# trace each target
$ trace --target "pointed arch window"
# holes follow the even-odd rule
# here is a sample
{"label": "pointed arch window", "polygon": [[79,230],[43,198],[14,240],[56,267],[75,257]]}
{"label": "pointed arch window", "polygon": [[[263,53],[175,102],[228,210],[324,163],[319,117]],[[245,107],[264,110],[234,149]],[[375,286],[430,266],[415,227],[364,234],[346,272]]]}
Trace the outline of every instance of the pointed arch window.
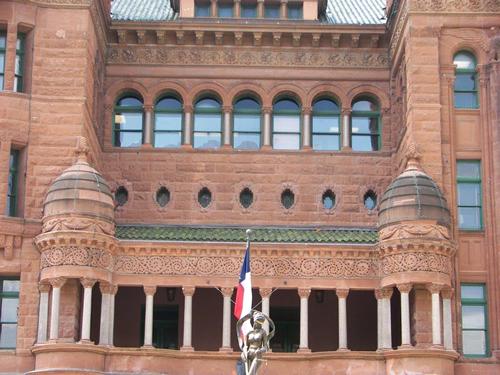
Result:
{"label": "pointed arch window", "polygon": [[238,100],[233,107],[233,145],[235,149],[259,149],[261,146],[261,104],[252,98],[247,97]]}
{"label": "pointed arch window", "polygon": [[143,140],[143,104],[142,99],[134,95],[125,95],[120,98],[115,105],[113,118],[114,128],[114,139],[113,144],[117,147],[141,147]]}
{"label": "pointed arch window", "polygon": [[273,106],[273,149],[290,150],[299,150],[300,148],[301,133],[300,106],[294,99],[288,98],[282,99],[275,102]]}
{"label": "pointed arch window", "polygon": [[219,148],[221,144],[222,132],[222,119],[221,104],[219,100],[212,97],[206,97],[197,101],[195,105],[193,143],[194,148]]}
{"label": "pointed arch window", "polygon": [[313,104],[312,121],[312,141],[314,150],[321,150],[325,151],[330,150],[340,150],[340,109],[336,102],[327,98],[317,99]]}
{"label": "pointed arch window", "polygon": [[456,68],[455,74],[454,93],[454,98],[455,108],[467,108],[471,109],[478,108],[477,74],[476,71],[476,59],[474,55],[468,52],[463,51],[456,54],[453,61]]}
{"label": "pointed arch window", "polygon": [[182,102],[174,96],[166,96],[157,101],[154,110],[155,121],[154,126],[154,147],[167,148],[177,148],[181,146],[182,137],[183,117]]}
{"label": "pointed arch window", "polygon": [[376,151],[380,149],[380,109],[378,104],[370,98],[360,98],[353,102],[351,118],[351,146],[354,151]]}

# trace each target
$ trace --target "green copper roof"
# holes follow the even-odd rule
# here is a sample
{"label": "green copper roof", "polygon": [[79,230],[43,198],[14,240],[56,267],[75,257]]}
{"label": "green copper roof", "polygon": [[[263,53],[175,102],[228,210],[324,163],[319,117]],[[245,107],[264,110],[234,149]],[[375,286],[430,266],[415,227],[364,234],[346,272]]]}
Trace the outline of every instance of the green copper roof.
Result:
{"label": "green copper roof", "polygon": [[[230,242],[241,242],[246,240],[245,232],[247,228],[224,227],[166,226],[126,225],[118,225],[116,229],[116,235],[119,239],[124,240],[159,241]],[[278,242],[289,243],[340,243],[371,244],[377,242],[377,231],[373,229],[349,228],[290,228],[272,227],[270,228],[252,228],[251,240],[254,242],[265,242],[274,243]]]}

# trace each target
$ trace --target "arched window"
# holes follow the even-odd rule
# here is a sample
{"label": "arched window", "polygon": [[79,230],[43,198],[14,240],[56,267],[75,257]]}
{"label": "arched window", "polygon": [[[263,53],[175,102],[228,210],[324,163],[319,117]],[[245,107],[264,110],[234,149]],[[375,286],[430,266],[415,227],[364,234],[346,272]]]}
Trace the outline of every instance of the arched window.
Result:
{"label": "arched window", "polygon": [[119,147],[139,147],[142,145],[143,131],[143,101],[134,95],[125,95],[118,100],[115,106],[113,118],[114,126],[114,146]]}
{"label": "arched window", "polygon": [[456,68],[454,90],[454,102],[456,108],[477,108],[478,106],[477,84],[476,69],[476,59],[471,53],[462,51],[456,54],[453,61]]}
{"label": "arched window", "polygon": [[315,101],[313,105],[312,120],[312,142],[314,150],[340,150],[340,110],[338,104],[329,99],[323,98]]}
{"label": "arched window", "polygon": [[380,149],[380,115],[379,106],[372,100],[368,98],[361,98],[353,102],[351,118],[351,145],[353,150],[358,151],[375,151]]}
{"label": "arched window", "polygon": [[181,146],[182,136],[182,129],[183,117],[182,104],[180,100],[173,96],[169,96],[159,99],[155,106],[154,141],[154,147],[176,148]]}
{"label": "arched window", "polygon": [[273,149],[296,150],[300,149],[300,142],[301,134],[300,130],[301,126],[300,115],[300,107],[295,100],[289,98],[281,99],[275,102],[273,106]]}
{"label": "arched window", "polygon": [[221,104],[217,99],[210,97],[206,97],[197,101],[195,105],[193,141],[194,148],[217,148],[221,146],[222,126]]}
{"label": "arched window", "polygon": [[233,145],[235,149],[259,149],[261,144],[261,106],[257,101],[251,98],[242,98],[235,103],[233,109]]}

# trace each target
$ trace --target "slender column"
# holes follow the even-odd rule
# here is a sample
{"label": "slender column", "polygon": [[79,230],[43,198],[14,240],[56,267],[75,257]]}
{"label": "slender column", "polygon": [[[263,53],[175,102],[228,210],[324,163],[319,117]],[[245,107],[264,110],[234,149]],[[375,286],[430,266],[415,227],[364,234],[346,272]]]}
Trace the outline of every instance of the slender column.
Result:
{"label": "slender column", "polygon": [[400,292],[401,298],[401,336],[402,334],[401,347],[403,348],[411,346],[410,325],[410,320],[409,297],[409,293],[412,288],[412,284],[400,284],[396,286]]}
{"label": "slender column", "polygon": [[92,299],[92,289],[96,281],[95,279],[83,278],[80,281],[84,289],[83,306],[82,319],[81,338],[81,342],[90,342],[90,325],[91,321]]}
{"label": "slender column", "polygon": [[234,1],[233,12],[233,16],[236,18],[240,18],[241,16],[241,0],[236,0]]}
{"label": "slender column", "polygon": [[115,305],[115,297],[118,290],[118,286],[114,285],[110,287],[110,292],[109,296],[110,304],[109,313],[110,311],[109,324],[109,333],[108,344],[111,346],[115,345],[114,344],[114,327]]}
{"label": "slender column", "polygon": [[218,17],[217,6],[217,0],[211,0],[211,17]]}
{"label": "slender column", "polygon": [[383,316],[383,324],[382,326],[383,330],[382,341],[384,349],[392,349],[392,334],[391,303],[391,299],[393,292],[393,288],[386,288],[382,289],[383,299],[383,308],[382,312]]}
{"label": "slender column", "polygon": [[381,350],[383,347],[383,323],[384,319],[383,312],[384,305],[383,304],[383,294],[381,289],[376,289],[375,291],[375,295],[377,302],[377,350]]}
{"label": "slender column", "polygon": [[453,292],[453,290],[449,288],[441,290],[443,309],[443,336],[444,348],[447,350],[453,350],[452,327],[452,316],[451,303],[451,299]]}
{"label": "slender column", "polygon": [[100,282],[101,300],[100,330],[99,341],[99,345],[109,345],[109,312],[110,298],[111,284],[104,282]]}
{"label": "slender column", "polygon": [[311,149],[311,136],[312,138],[311,131],[311,108],[303,108],[302,112],[303,116],[303,134],[302,139],[303,141],[302,148],[308,150],[306,149]]}
{"label": "slender column", "polygon": [[230,332],[231,322],[231,297],[233,293],[234,289],[232,288],[220,288],[223,295],[223,317],[222,340],[222,346],[219,351],[232,351],[230,338],[231,338]]}
{"label": "slender column", "polygon": [[185,105],[184,108],[184,121],[183,142],[183,147],[188,147],[188,148],[192,147],[192,142],[193,116],[193,107],[189,105]]}
{"label": "slender column", "polygon": [[48,311],[48,299],[50,288],[50,284],[41,283],[43,284],[39,284],[40,297],[39,310],[38,332],[37,339],[37,343],[40,344],[45,343],[47,340]]}
{"label": "slender column", "polygon": [[61,289],[64,284],[67,280],[64,278],[54,278],[49,281],[52,287],[51,316],[50,329],[49,340],[58,340],[59,325],[60,303],[60,295]]}
{"label": "slender column", "polygon": [[231,109],[233,109],[229,106],[224,106],[223,109],[223,145],[227,147],[231,147]]}
{"label": "slender column", "polygon": [[154,299],[154,295],[156,291],[156,286],[144,286],[144,292],[146,296],[145,316],[144,335],[144,347],[152,347],[153,327],[153,313]]}
{"label": "slender column", "polygon": [[152,145],[153,129],[153,106],[151,105],[144,105],[144,114],[145,118],[144,125],[144,141],[143,145],[147,147],[151,147]]}
{"label": "slender column", "polygon": [[[270,317],[270,297],[272,293],[272,288],[260,288],[259,290],[262,300],[261,308],[263,313],[267,316]],[[269,323],[266,321],[263,326],[264,330],[269,333]]]}
{"label": "slender column", "polygon": [[195,287],[191,286],[186,286],[182,288],[185,297],[184,308],[184,320],[183,341],[183,345],[180,350],[189,351],[193,351],[192,343],[192,297],[195,291]]}
{"label": "slender column", "polygon": [[339,346],[338,350],[343,351],[348,350],[347,343],[347,307],[346,300],[349,293],[349,289],[337,289],[336,292],[338,299],[338,305],[339,327]]}
{"label": "slender column", "polygon": [[264,0],[257,0],[257,18],[264,18]]}
{"label": "slender column", "polygon": [[281,0],[280,3],[280,18],[283,19],[287,19],[287,0]]}
{"label": "slender column", "polygon": [[351,128],[350,124],[351,110],[350,108],[344,108],[341,113],[342,117],[342,129],[341,127],[342,136],[341,149],[344,150],[350,150],[351,148]]}
{"label": "slender column", "polygon": [[433,346],[442,346],[441,335],[441,322],[440,299],[440,292],[443,286],[436,284],[430,284],[427,288],[431,294],[432,302],[432,338]]}
{"label": "slender column", "polygon": [[308,345],[308,300],[311,290],[307,288],[301,288],[297,290],[300,297],[300,337],[299,352],[310,352]]}
{"label": "slender column", "polygon": [[264,116],[264,126],[263,133],[264,131],[263,142],[264,140],[263,147],[266,148],[270,148],[271,146],[271,116],[272,108],[270,107],[263,107],[262,109]]}

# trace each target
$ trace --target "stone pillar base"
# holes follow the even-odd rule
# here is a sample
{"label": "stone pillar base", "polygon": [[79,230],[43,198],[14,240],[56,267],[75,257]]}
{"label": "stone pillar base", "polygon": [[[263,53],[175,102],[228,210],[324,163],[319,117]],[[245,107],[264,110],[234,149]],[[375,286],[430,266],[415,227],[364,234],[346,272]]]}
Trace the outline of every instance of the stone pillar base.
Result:
{"label": "stone pillar base", "polygon": [[81,340],[77,343],[79,344],[86,345],[94,345],[95,343],[93,341],[89,340]]}
{"label": "stone pillar base", "polygon": [[307,348],[299,348],[297,351],[297,353],[311,353],[311,349]]}
{"label": "stone pillar base", "polygon": [[192,150],[193,148],[194,147],[190,144],[183,144],[182,146],[181,144],[181,149],[186,150]]}
{"label": "stone pillar base", "polygon": [[350,349],[346,348],[339,348],[338,347],[337,352],[350,352]]}
{"label": "stone pillar base", "polygon": [[402,345],[398,347],[398,349],[403,350],[414,349],[414,346],[406,344],[404,345]]}
{"label": "stone pillar base", "polygon": [[145,345],[141,346],[141,349],[154,349],[154,346],[150,345]]}
{"label": "stone pillar base", "polygon": [[261,148],[261,150],[266,151],[272,150],[273,149],[271,145],[263,145]]}
{"label": "stone pillar base", "polygon": [[230,347],[221,347],[219,350],[219,352],[233,352],[233,349]]}
{"label": "stone pillar base", "polygon": [[195,349],[191,346],[182,346],[180,349],[180,351],[189,352],[193,352],[194,350]]}

